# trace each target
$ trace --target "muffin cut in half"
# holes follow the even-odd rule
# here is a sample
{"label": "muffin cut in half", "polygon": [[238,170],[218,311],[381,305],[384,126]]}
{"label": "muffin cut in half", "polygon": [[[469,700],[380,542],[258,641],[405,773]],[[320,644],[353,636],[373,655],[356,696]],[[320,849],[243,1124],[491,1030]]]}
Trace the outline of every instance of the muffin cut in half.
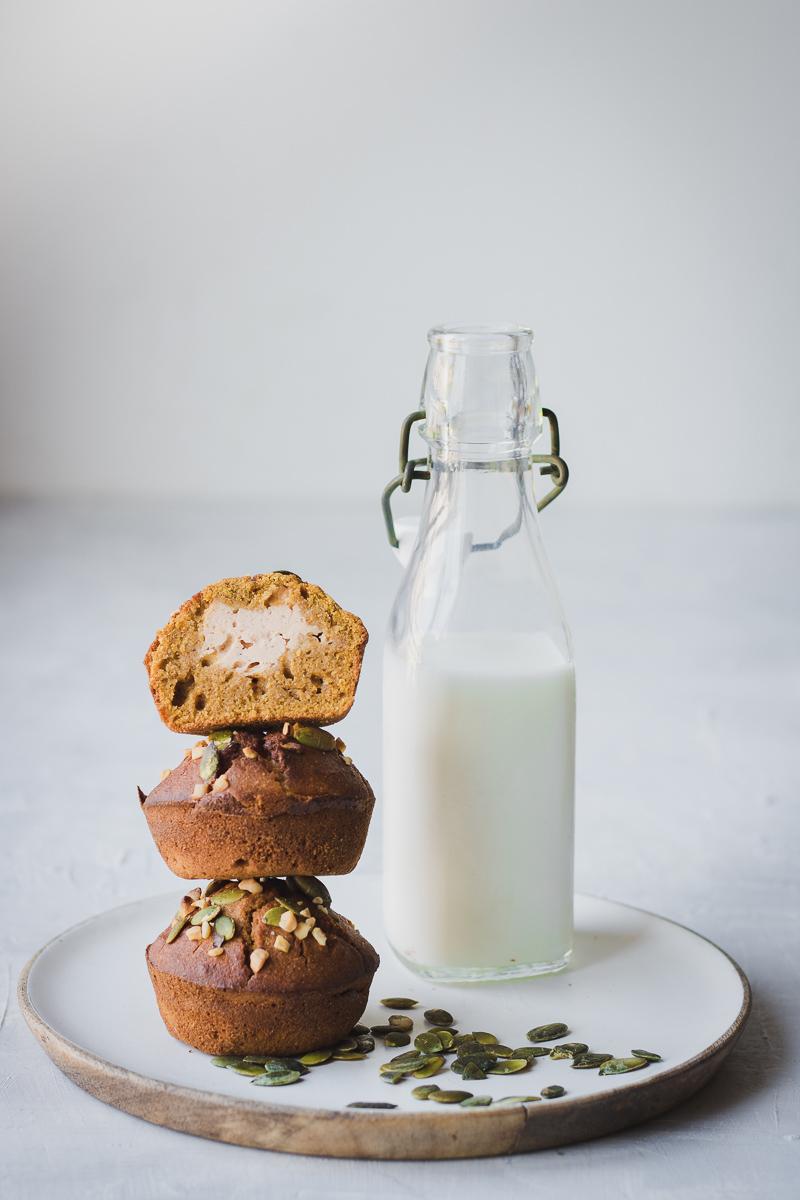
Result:
{"label": "muffin cut in half", "polygon": [[348,920],[330,909],[325,888],[316,880],[265,880],[215,881],[202,893],[198,887],[184,897],[172,923],[146,950],[146,961],[162,1018],[171,1035],[208,1054],[249,1054],[294,1055],[334,1044],[349,1034],[366,1007],[370,984],[380,961],[376,952]]}
{"label": "muffin cut in half", "polygon": [[163,721],[176,732],[201,733],[234,726],[262,726],[300,719],[319,726],[342,719],[352,707],[368,633],[359,618],[341,608],[325,591],[289,572],[273,573],[226,579],[208,586],[185,602],[156,636],[145,658],[152,695]]}
{"label": "muffin cut in half", "polygon": [[146,797],[140,792],[142,808],[154,840],[167,866],[178,876],[191,879],[289,875],[334,875],[352,872],[362,853],[375,800],[371,787],[343,752],[344,744],[323,729],[287,724],[284,732],[235,730],[218,733],[199,743]]}

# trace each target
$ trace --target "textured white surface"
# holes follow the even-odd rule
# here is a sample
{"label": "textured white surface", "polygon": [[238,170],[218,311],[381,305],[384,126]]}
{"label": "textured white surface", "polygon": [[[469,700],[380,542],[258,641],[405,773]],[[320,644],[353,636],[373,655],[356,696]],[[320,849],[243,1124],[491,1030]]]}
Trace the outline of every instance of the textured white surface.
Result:
{"label": "textured white surface", "polygon": [[[800,755],[798,617],[800,519],[797,514],[729,515],[687,511],[625,513],[575,508],[567,496],[543,516],[545,535],[574,632],[578,675],[578,819],[576,877],[578,889],[623,900],[686,923],[725,947],[749,973],[755,996],[750,1028],[714,1082],[692,1101],[655,1122],[602,1141],[531,1156],[474,1163],[386,1164],[298,1159],[217,1145],[147,1126],[84,1095],[52,1067],[24,1027],[12,996],[0,1034],[0,1158],[6,1189],[16,1197],[145,1198],[259,1193],[291,1200],[319,1197],[479,1198],[497,1190],[514,1197],[560,1192],[580,1200],[637,1200],[644,1195],[720,1198],[794,1195],[800,1164],[796,1014],[800,989],[798,848]],[[340,728],[359,766],[379,786],[379,672],[381,633],[398,578],[376,509],[271,504],[156,507],[145,500],[133,506],[8,505],[0,511],[4,758],[0,944],[11,990],[27,957],[54,933],[99,910],[176,886],[152,846],[135,798],[135,784],[152,787],[162,767],[177,762],[186,740],[162,728],[149,698],[141,658],[155,629],[181,600],[212,578],[259,569],[292,568],[323,584],[362,616],[372,633],[356,707]],[[34,659],[13,630],[36,628],[42,654]],[[361,863],[376,870],[380,843],[376,821]]]}

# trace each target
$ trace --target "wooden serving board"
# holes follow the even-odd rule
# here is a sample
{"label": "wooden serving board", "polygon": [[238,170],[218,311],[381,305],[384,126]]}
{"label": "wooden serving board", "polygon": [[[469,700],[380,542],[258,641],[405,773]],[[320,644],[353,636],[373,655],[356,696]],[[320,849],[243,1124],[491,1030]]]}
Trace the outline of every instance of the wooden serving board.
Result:
{"label": "wooden serving board", "polygon": [[[560,1020],[569,1024],[569,1038],[624,1057],[637,1047],[660,1052],[664,1061],[629,1074],[605,1077],[571,1068],[569,1061],[541,1058],[519,1074],[466,1084],[448,1068],[429,1082],[491,1096],[532,1095],[551,1083],[567,1089],[564,1098],[507,1106],[464,1109],[413,1099],[413,1078],[393,1087],[379,1079],[378,1066],[400,1051],[381,1045],[363,1062],[331,1062],[313,1069],[296,1085],[275,1089],[253,1087],[247,1078],[213,1067],[208,1057],[171,1039],[160,1021],[145,966],[144,947],[168,923],[176,904],[175,892],[101,913],[53,939],[32,958],[19,979],[19,1001],[26,1021],[53,1062],[79,1086],[106,1103],[154,1123],[188,1133],[237,1144],[299,1154],[385,1159],[438,1159],[513,1154],[566,1144],[616,1131],[659,1114],[692,1094],[712,1076],[734,1045],[750,1013],[750,987],[742,971],[723,951],[698,935],[661,917],[606,900],[577,896],[574,964],[558,975],[492,984],[440,986],[418,979],[397,962],[381,937],[379,879],[363,875],[329,880],[336,909],[350,916],[381,953],[382,961],[363,1022],[370,1025],[387,1020],[379,997],[397,995],[418,998],[414,1032],[424,1030],[423,1008],[440,1007],[452,1012],[459,1030],[488,1030],[513,1047],[524,1044],[528,1028]],[[394,1110],[348,1109],[353,1100],[396,1103]]]}

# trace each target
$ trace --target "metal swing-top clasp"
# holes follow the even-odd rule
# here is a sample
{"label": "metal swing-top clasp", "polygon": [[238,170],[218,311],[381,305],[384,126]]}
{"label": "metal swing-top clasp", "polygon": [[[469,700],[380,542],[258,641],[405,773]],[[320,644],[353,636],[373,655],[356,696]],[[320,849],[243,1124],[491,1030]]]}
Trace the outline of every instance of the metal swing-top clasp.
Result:
{"label": "metal swing-top clasp", "polygon": [[[403,422],[401,429],[399,462],[400,472],[386,486],[382,495],[382,507],[388,539],[392,548],[399,548],[399,541],[396,533],[391,503],[393,493],[399,488],[405,493],[409,492],[414,480],[430,480],[430,459],[428,455],[413,459],[409,458],[410,435],[414,424],[425,419],[425,410],[419,409],[408,415]],[[541,464],[539,474],[552,476],[553,486],[541,500],[536,501],[537,510],[541,511],[555,499],[566,487],[569,477],[568,465],[560,455],[560,441],[558,421],[555,412],[543,407],[542,414],[547,420],[550,432],[550,454],[532,454],[529,459],[530,464]]]}

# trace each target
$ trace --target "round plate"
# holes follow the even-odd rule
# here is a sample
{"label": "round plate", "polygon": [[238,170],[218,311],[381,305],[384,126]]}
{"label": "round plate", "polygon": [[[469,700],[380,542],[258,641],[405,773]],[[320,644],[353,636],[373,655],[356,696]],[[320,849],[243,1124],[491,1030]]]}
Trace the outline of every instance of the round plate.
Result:
{"label": "round plate", "polygon": [[[379,879],[365,875],[329,880],[336,909],[352,917],[383,956],[363,1023],[384,1023],[389,1015],[378,999],[394,995],[416,997],[415,1032],[424,1029],[423,1008],[443,1007],[452,1013],[459,1030],[488,1030],[513,1047],[523,1045],[530,1027],[559,1020],[568,1023],[571,1038],[623,1057],[636,1047],[661,1053],[664,1061],[633,1073],[602,1077],[595,1070],[572,1070],[569,1060],[538,1059],[522,1073],[465,1084],[447,1068],[432,1083],[494,1096],[533,1095],[552,1083],[567,1089],[564,1098],[505,1106],[464,1109],[413,1099],[413,1079],[392,1087],[378,1078],[378,1065],[401,1051],[379,1047],[364,1062],[335,1061],[313,1069],[299,1084],[274,1090],[254,1087],[247,1078],[213,1066],[208,1057],[172,1039],[161,1023],[145,967],[144,948],[169,923],[177,903],[176,893],[122,906],[83,922],[57,937],[36,954],[20,976],[19,997],[24,1017],[49,1056],[74,1082],[103,1101],[154,1123],[231,1143],[302,1154],[389,1159],[436,1159],[519,1153],[598,1136],[650,1118],[690,1095],[711,1077],[737,1040],[750,1010],[750,987],[740,968],[721,949],[680,925],[631,907],[591,897],[576,896],[576,944],[573,964],[561,974],[508,982],[439,986],[417,978],[396,961],[379,933]],[[352,1101],[392,1102],[395,1110],[348,1109]]]}

